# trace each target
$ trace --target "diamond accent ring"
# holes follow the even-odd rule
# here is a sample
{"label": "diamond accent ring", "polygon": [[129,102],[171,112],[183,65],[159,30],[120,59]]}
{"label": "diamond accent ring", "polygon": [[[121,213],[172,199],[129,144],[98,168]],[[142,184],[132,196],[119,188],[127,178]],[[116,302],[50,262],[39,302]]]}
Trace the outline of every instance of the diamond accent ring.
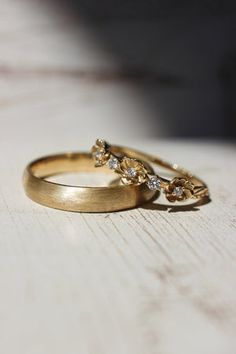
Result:
{"label": "diamond accent ring", "polygon": [[[132,149],[124,147],[111,145],[103,139],[97,139],[94,146],[92,148],[92,154],[96,167],[100,167],[106,165],[120,176],[122,183],[128,185],[132,184],[137,185],[145,184],[151,191],[162,191],[169,202],[184,201],[190,199],[195,199],[209,196],[209,191],[207,186],[203,181],[186,170],[180,167],[176,164],[172,164],[163,160],[159,156],[154,156]],[[158,174],[151,174],[145,167],[144,161],[163,167],[171,171],[179,174],[180,175],[169,180],[162,177]]]}

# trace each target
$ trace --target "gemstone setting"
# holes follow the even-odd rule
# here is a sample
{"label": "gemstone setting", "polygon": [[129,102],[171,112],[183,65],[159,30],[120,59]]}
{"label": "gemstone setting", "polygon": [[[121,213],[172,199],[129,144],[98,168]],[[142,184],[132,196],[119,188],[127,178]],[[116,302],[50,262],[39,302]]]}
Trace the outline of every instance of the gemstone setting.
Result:
{"label": "gemstone setting", "polygon": [[184,192],[182,187],[180,186],[176,186],[178,187],[175,187],[173,191],[173,195],[178,196],[176,197],[181,197],[183,195],[183,191]]}
{"label": "gemstone setting", "polygon": [[148,188],[151,190],[160,190],[161,188],[161,180],[156,176],[152,176],[150,177],[149,178],[149,179],[146,184],[147,184]]}
{"label": "gemstone setting", "polygon": [[97,160],[101,160],[102,159],[104,154],[100,151],[96,151],[94,154],[95,159]]}
{"label": "gemstone setting", "polygon": [[137,173],[136,169],[131,167],[127,169],[127,173],[129,177],[134,178],[136,177]]}
{"label": "gemstone setting", "polygon": [[111,169],[116,170],[119,166],[119,162],[117,158],[113,156],[108,160],[108,167]]}

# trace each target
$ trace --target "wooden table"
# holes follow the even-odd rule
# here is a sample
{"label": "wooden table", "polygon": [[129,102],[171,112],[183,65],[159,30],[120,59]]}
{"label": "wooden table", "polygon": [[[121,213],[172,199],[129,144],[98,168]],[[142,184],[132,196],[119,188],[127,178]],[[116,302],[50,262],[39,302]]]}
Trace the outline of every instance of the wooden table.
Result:
{"label": "wooden table", "polygon": [[[90,32],[86,32],[83,23],[73,24],[64,12],[56,11],[46,2],[26,0],[1,0],[0,43],[0,275],[0,352],[6,354],[234,354],[236,350],[236,269],[235,265],[236,241],[235,144],[221,142],[196,141],[152,140],[147,137],[156,134],[165,135],[163,123],[168,117],[168,112],[158,112],[143,99],[139,83],[117,75],[117,62],[100,48]],[[84,214],[63,212],[43,207],[34,203],[24,195],[21,178],[25,165],[32,159],[45,154],[69,150],[88,150],[96,137],[103,137],[114,143],[124,144],[155,153],[189,168],[209,183],[212,202],[200,207],[188,208],[182,206],[166,207],[163,200],[129,211],[110,214]],[[160,87],[158,82],[149,84],[150,93],[159,98]],[[115,32],[118,23],[109,23],[105,25]],[[150,62],[150,53],[147,53],[146,63]],[[197,125],[202,122],[194,120]],[[220,129],[218,122],[216,132]]]}
{"label": "wooden table", "polygon": [[46,136],[40,140],[36,133],[27,139],[24,125],[9,136],[1,135],[0,148],[2,153],[0,177],[1,182],[0,209],[1,234],[0,259],[0,314],[1,351],[5,354],[43,354],[61,353],[90,354],[142,354],[146,353],[187,354],[234,354],[236,347],[235,337],[236,307],[236,280],[235,257],[236,253],[235,176],[235,147],[231,144],[216,142],[153,141],[129,142],[133,145],[182,163],[206,180],[210,187],[212,202],[202,206],[188,209],[180,206],[166,207],[162,199],[134,210],[108,214],[84,214],[64,212],[43,207],[34,203],[25,196],[22,188],[21,177],[24,166],[29,160],[42,154],[69,148],[88,149],[91,143],[77,143],[77,132],[72,131],[69,139],[53,141]]}

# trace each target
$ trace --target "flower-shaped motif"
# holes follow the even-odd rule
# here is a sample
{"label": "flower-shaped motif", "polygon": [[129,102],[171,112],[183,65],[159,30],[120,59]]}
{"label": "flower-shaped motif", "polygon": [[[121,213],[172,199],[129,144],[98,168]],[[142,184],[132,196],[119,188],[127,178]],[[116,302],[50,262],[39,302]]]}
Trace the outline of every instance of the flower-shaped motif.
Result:
{"label": "flower-shaped motif", "polygon": [[109,159],[110,155],[110,147],[109,145],[105,140],[101,139],[97,139],[95,144],[92,148],[92,154],[93,158],[95,161],[95,166],[97,167],[105,165]]}
{"label": "flower-shaped motif", "polygon": [[164,192],[165,190],[166,197],[170,202],[181,201],[186,200],[192,197],[194,192],[194,186],[188,179],[175,177],[176,178],[172,179],[170,183],[166,186]]}
{"label": "flower-shaped motif", "polygon": [[152,190],[158,190],[160,191],[162,183],[160,179],[157,175],[150,175],[146,183],[149,189]]}
{"label": "flower-shaped motif", "polygon": [[137,185],[141,184],[145,182],[147,178],[147,172],[145,168],[142,163],[134,159],[124,157],[120,165],[119,169],[122,177],[121,176],[122,183],[127,184],[133,184]]}

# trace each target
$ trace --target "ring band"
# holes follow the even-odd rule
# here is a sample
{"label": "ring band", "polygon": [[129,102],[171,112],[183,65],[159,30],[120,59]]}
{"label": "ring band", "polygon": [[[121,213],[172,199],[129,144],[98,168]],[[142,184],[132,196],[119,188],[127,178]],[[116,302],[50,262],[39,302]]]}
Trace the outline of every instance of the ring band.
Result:
{"label": "ring band", "polygon": [[[92,155],[95,161],[96,168],[107,164],[113,170],[120,175],[122,183],[128,185],[140,185],[145,184],[151,190],[162,190],[169,202],[182,201],[193,198],[194,199],[203,198],[209,196],[209,191],[207,185],[201,180],[186,170],[180,167],[176,164],[172,164],[163,160],[160,157],[147,154],[130,148],[118,146],[112,146],[102,139],[98,139],[92,149]],[[166,179],[156,174],[150,174],[146,169],[142,162],[143,161],[155,164],[171,171],[179,174],[179,176],[175,177],[171,180]]]}
{"label": "ring band", "polygon": [[46,180],[47,177],[67,172],[88,171],[95,171],[91,154],[87,153],[66,153],[42,157],[32,162],[25,168],[23,179],[24,188],[27,196],[37,203],[53,208],[70,211],[85,212],[109,212],[133,208],[155,198],[157,194],[156,191],[152,191],[145,185],[112,185],[105,187],[90,187],[66,185],[53,182]]}

